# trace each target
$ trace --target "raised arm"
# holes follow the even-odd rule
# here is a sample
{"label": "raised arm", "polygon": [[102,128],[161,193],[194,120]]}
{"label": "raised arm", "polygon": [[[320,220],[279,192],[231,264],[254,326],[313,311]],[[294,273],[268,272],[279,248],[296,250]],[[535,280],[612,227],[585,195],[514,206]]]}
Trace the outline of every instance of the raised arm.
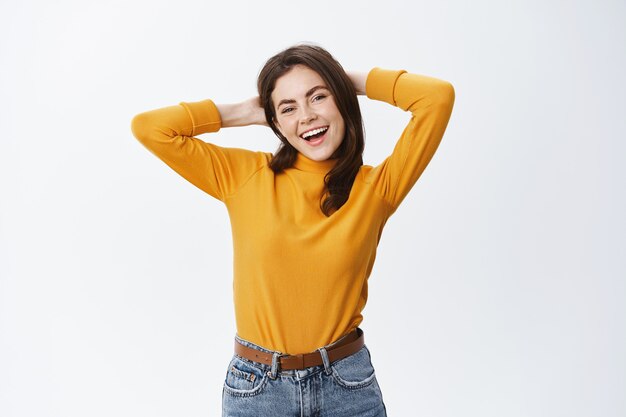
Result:
{"label": "raised arm", "polygon": [[179,174],[190,182],[210,195],[222,201],[237,191],[238,187],[263,164],[265,155],[261,152],[255,152],[239,148],[221,147],[204,141],[193,136],[201,134],[217,132],[223,127],[263,124],[254,108],[254,98],[238,104],[228,105],[216,105],[209,99],[196,102],[182,102],[178,105],[161,108],[137,114],[132,120],[131,128],[134,135],[145,147]]}
{"label": "raised arm", "polygon": [[350,79],[358,95],[366,95],[366,84],[368,73],[366,72],[346,71],[346,73]]}
{"label": "raised arm", "polygon": [[390,70],[375,68],[368,72],[365,89],[368,98],[383,101],[402,109],[411,112],[412,116],[396,144],[392,153],[380,164],[367,173],[366,180],[374,186],[377,193],[390,204],[390,215],[395,211],[411,189],[432,158],[443,136],[452,112],[455,98],[455,90],[450,82],[427,76],[408,73],[403,70]]}
{"label": "raised arm", "polygon": [[233,104],[216,104],[221,117],[222,127],[235,127],[253,125],[259,125],[268,126],[265,117],[264,111],[260,104],[258,95],[242,102]]}

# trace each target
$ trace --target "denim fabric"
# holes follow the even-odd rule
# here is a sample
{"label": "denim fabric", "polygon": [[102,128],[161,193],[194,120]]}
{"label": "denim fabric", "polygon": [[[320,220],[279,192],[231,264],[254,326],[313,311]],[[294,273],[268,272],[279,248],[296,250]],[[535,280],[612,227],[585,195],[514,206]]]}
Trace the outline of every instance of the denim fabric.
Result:
{"label": "denim fabric", "polygon": [[250,360],[234,354],[228,366],[222,393],[222,417],[382,417],[386,417],[386,410],[372,363],[370,352],[366,345],[353,354],[330,363],[326,350],[337,342],[318,349],[322,356],[324,364],[299,370],[280,370],[278,360],[280,353],[254,344],[235,335],[236,339],[244,345],[273,354],[273,364],[269,365]]}

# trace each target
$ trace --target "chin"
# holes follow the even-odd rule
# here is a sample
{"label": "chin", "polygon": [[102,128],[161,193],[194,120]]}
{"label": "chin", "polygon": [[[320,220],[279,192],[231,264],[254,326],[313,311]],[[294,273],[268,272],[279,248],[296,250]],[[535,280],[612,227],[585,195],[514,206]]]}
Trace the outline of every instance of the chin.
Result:
{"label": "chin", "polygon": [[314,156],[316,155],[311,155],[309,158],[313,160],[319,161],[323,161],[328,159],[328,157],[327,155],[319,156],[321,155]]}

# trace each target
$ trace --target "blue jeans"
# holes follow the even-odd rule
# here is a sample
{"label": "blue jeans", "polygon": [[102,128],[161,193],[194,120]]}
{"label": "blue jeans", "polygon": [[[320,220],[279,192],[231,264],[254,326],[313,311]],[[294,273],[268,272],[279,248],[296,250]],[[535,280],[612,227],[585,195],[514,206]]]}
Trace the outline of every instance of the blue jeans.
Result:
{"label": "blue jeans", "polygon": [[369,417],[386,417],[386,410],[371,360],[370,352],[366,345],[353,354],[330,363],[326,350],[337,342],[318,349],[323,359],[324,364],[299,370],[280,370],[278,360],[280,353],[254,344],[235,335],[236,339],[244,345],[273,354],[272,366],[247,359],[234,354],[229,364],[224,383],[222,397],[222,417]]}

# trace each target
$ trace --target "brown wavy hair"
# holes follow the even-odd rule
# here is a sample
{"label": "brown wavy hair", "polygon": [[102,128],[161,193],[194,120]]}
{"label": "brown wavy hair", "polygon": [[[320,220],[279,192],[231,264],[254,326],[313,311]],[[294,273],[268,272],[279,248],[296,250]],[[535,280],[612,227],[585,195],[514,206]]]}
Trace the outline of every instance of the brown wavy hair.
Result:
{"label": "brown wavy hair", "polygon": [[280,132],[274,122],[276,115],[271,96],[277,80],[297,65],[303,65],[318,73],[331,92],[345,124],[345,135],[340,145],[331,158],[338,158],[337,164],[324,176],[325,187],[320,198],[320,208],[327,217],[340,208],[348,199],[353,184],[360,167],[363,165],[364,133],[361,112],[355,89],[350,79],[343,68],[328,51],[318,45],[300,44],[288,48],[272,57],[265,64],[258,75],[257,86],[260,100],[265,112],[266,121],[281,142],[270,162],[270,167],[276,174],[294,165],[298,152]]}

